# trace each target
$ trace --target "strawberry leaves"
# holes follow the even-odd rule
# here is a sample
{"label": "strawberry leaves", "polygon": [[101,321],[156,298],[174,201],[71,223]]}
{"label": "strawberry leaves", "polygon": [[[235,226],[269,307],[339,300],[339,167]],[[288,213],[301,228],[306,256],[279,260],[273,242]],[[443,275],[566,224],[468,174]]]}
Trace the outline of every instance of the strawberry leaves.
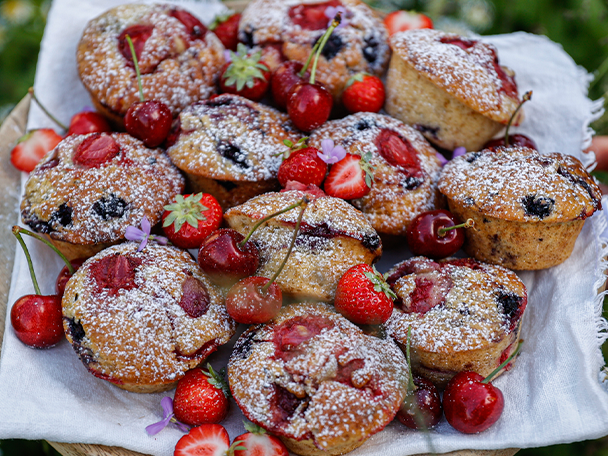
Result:
{"label": "strawberry leaves", "polygon": [[169,227],[173,223],[175,234],[179,231],[184,223],[188,223],[194,228],[198,228],[198,222],[206,220],[206,216],[202,213],[210,209],[201,203],[200,202],[203,196],[203,192],[197,194],[189,195],[185,199],[183,195],[176,195],[174,203],[164,206],[165,210],[170,212],[163,222],[163,228]]}
{"label": "strawberry leaves", "polygon": [[268,67],[264,64],[260,62],[261,58],[261,52],[257,52],[249,56],[247,49],[244,44],[239,43],[237,47],[237,53],[230,51],[232,61],[222,77],[224,86],[236,86],[236,91],[241,91],[245,86],[249,88],[253,87],[256,79],[265,80],[266,78],[264,73],[269,71]]}

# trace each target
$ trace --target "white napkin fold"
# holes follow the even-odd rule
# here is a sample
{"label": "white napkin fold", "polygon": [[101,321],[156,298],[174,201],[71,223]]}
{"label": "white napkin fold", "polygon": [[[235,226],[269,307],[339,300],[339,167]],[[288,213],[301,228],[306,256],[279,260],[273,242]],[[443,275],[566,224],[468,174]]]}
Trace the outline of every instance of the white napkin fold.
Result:
{"label": "white napkin fold", "polygon": [[[394,422],[354,452],[352,456],[377,454],[380,450],[387,456],[471,449],[523,448],[595,438],[608,434],[608,393],[599,380],[603,361],[599,345],[607,338],[605,321],[601,317],[601,298],[595,291],[603,283],[606,264],[600,259],[607,255],[604,213],[599,213],[586,223],[571,258],[561,265],[547,270],[519,274],[528,287],[529,301],[522,332],[525,343],[520,357],[512,370],[494,382],[504,393],[506,404],[503,415],[495,426],[477,435],[463,435],[452,429],[444,420],[431,434],[432,450],[425,435]],[[126,392],[89,374],[66,341],[49,350],[30,349],[17,340],[7,318],[0,367],[0,438],[47,439],[53,441],[94,443],[123,447],[151,455],[169,456],[182,433],[171,425],[155,437],[148,437],[143,428],[163,417],[159,399],[170,393],[146,395]],[[533,101],[526,105],[526,121],[518,130],[534,138],[542,152],[557,151],[574,155],[591,164],[593,157],[583,157],[581,151],[590,141],[589,123],[600,114],[601,104],[592,102],[586,96],[589,77],[558,45],[541,36],[516,33],[482,38],[498,46],[500,61],[515,70],[521,92],[534,89]],[[65,120],[91,102],[77,75],[75,60],[76,45],[87,21],[109,8],[126,1],[54,0],[41,48],[35,87],[38,95],[59,118]],[[43,293],[53,293],[55,276],[62,265],[53,253],[37,242],[28,240]],[[8,310],[18,296],[33,292],[24,256],[17,252]],[[208,23],[224,6],[214,1],[182,2],[176,2]],[[233,402],[229,417],[224,423],[232,438],[243,431],[243,417]],[[385,254],[378,268],[383,272],[408,254],[394,247]],[[29,127],[54,126],[34,105],[30,114]],[[216,369],[226,365],[231,348],[225,347],[209,359]]]}

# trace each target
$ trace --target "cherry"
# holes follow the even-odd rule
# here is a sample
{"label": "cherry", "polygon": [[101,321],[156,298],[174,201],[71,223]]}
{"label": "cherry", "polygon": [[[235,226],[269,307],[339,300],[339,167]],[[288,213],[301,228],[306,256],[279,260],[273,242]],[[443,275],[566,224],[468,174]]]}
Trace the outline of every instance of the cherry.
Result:
{"label": "cherry", "polygon": [[98,132],[110,132],[113,130],[104,116],[94,111],[83,111],[75,114],[71,119],[69,127],[66,136],[69,136],[74,134],[81,135]]}
{"label": "cherry", "polygon": [[275,103],[278,108],[285,110],[287,105],[288,96],[295,85],[300,82],[303,82],[310,78],[310,73],[306,70],[301,77],[300,74],[304,68],[303,64],[294,60],[283,62],[273,73],[270,82],[270,89]]}
{"label": "cherry", "polygon": [[416,255],[424,256],[435,259],[445,258],[454,254],[461,248],[465,239],[464,228],[473,227],[473,220],[469,219],[466,223],[460,224],[451,212],[442,209],[424,212],[416,216],[410,223],[406,231],[406,237],[408,245],[412,253]]}
{"label": "cherry", "polygon": [[508,147],[512,145],[515,146],[526,147],[538,150],[537,146],[533,140],[522,134],[517,134],[509,135],[509,130],[512,124],[523,104],[531,99],[532,95],[532,91],[528,91],[523,96],[521,101],[516,109],[511,116],[507,124],[504,137],[491,140],[486,143],[483,148],[486,149],[495,149],[499,147]]}
{"label": "cherry", "polygon": [[72,268],[71,271],[67,265],[62,268],[56,280],[55,288],[57,296],[63,296],[66,285],[68,281],[79,267],[86,261],[86,258],[78,258],[72,260],[69,262]]}
{"label": "cherry", "polygon": [[89,168],[97,168],[111,160],[120,153],[120,146],[111,136],[104,133],[93,133],[85,138],[78,147],[75,152],[73,158],[73,163]]}

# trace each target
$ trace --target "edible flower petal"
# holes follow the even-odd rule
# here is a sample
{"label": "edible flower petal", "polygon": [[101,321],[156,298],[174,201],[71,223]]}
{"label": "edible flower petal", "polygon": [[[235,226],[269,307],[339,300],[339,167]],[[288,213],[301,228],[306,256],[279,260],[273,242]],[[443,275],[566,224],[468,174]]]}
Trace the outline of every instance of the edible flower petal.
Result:
{"label": "edible flower petal", "polygon": [[131,241],[140,242],[140,244],[137,251],[140,252],[146,247],[148,240],[153,240],[159,244],[166,245],[168,241],[165,237],[161,236],[151,235],[150,233],[151,229],[151,225],[149,221],[145,215],[141,222],[141,229],[136,227],[132,226],[127,227],[125,234],[125,238]]}
{"label": "edible flower petal", "polygon": [[325,139],[321,141],[322,152],[317,153],[318,157],[326,163],[329,164],[333,164],[338,162],[343,159],[346,155],[345,149],[341,146],[334,146],[334,141],[331,139]]}
{"label": "edible flower petal", "polygon": [[341,21],[339,25],[334,29],[339,29],[344,27],[344,26],[348,25],[348,21],[346,19],[346,13],[347,13],[346,9],[342,6],[332,7],[334,6],[328,6],[325,11],[325,16],[329,18],[328,27],[330,26],[333,20],[338,13],[341,13]]}
{"label": "edible flower petal", "polygon": [[146,432],[151,436],[155,435],[161,431],[171,422],[175,424],[184,432],[189,432],[190,428],[186,425],[178,421],[174,418],[173,407],[173,400],[168,396],[161,399],[161,406],[163,409],[163,418],[161,421],[154,423],[150,425],[145,428]]}
{"label": "edible flower petal", "polygon": [[453,152],[452,158],[455,158],[463,155],[467,153],[466,148],[461,146],[454,149]]}

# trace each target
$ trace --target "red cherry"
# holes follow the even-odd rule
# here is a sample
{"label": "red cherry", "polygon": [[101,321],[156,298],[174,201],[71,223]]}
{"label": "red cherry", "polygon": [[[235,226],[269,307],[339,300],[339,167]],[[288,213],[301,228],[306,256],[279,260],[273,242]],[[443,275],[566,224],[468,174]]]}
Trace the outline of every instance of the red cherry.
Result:
{"label": "red cherry", "polygon": [[418,376],[414,376],[413,381],[416,388],[414,392],[406,397],[397,415],[398,419],[406,426],[413,429],[433,428],[440,420],[442,413],[441,400],[437,389],[433,383],[428,380]]}
{"label": "red cherry", "polygon": [[113,137],[104,133],[93,133],[85,138],[74,153],[73,163],[90,168],[95,168],[100,166],[111,160],[120,153],[120,147]]}
{"label": "red cherry", "polygon": [[61,297],[54,295],[49,296],[33,295],[27,295],[18,299],[13,306],[11,310],[11,323],[17,337],[25,344],[34,348],[48,348],[56,344],[62,340],[64,336],[62,318]]}
{"label": "red cherry", "polygon": [[271,283],[267,290],[263,289],[271,279],[259,276],[252,276],[242,279],[231,287],[226,297],[226,308],[229,315],[237,322],[247,324],[256,324],[268,322],[278,314],[282,305],[282,293],[280,288],[275,282]]}
{"label": "red cherry", "polygon": [[[126,60],[127,65],[134,69],[134,65],[131,51],[127,39],[126,40],[127,35],[131,38],[137,59],[139,61],[147,40],[149,39],[153,32],[154,26],[150,25],[134,25],[122,31],[118,38],[118,48],[119,50]],[[146,73],[145,69],[141,68],[139,69],[144,73]]]}
{"label": "red cherry", "polygon": [[124,119],[126,130],[130,135],[143,141],[146,146],[151,148],[156,147],[163,143],[169,134],[172,124],[172,117],[171,112],[167,106],[162,102],[157,100],[147,100],[149,101],[137,102],[129,107]]}
{"label": "red cherry", "polygon": [[[538,148],[534,141],[530,138],[522,134],[514,134],[508,136],[508,146],[516,146],[530,148],[538,151]],[[483,149],[495,149],[499,147],[505,146],[505,138],[503,137],[502,137],[488,141],[484,146]]]}
{"label": "red cherry", "polygon": [[273,98],[278,108],[286,110],[288,97],[292,89],[297,83],[309,80],[310,75],[307,70],[302,77],[299,74],[303,68],[303,64],[297,61],[292,60],[282,63],[273,73],[270,82],[270,87]]}
{"label": "red cherry", "polygon": [[289,95],[287,105],[287,111],[290,118],[294,125],[300,130],[304,132],[309,132],[317,128],[326,122],[330,115],[333,104],[333,98],[330,92],[322,85],[318,83],[300,82],[295,85]]}
{"label": "red cherry", "polygon": [[[69,271],[67,266],[64,266],[61,270],[56,280],[56,284],[55,289],[56,289],[56,293],[59,297],[63,296],[66,285],[68,281],[72,276]],[[86,258],[79,258],[70,261],[70,262],[75,271],[86,261]]]}
{"label": "red cherry", "polygon": [[65,136],[69,136],[74,134],[81,135],[92,133],[111,132],[112,129],[105,117],[94,111],[83,111],[74,115],[71,119],[68,131]]}
{"label": "red cherry", "polygon": [[440,232],[440,229],[456,226],[460,223],[449,211],[443,209],[424,212],[416,216],[409,225],[406,231],[406,237],[409,248],[413,254],[424,256],[435,259],[444,258],[452,255],[458,251],[462,246],[465,239],[464,228],[456,228]]}

